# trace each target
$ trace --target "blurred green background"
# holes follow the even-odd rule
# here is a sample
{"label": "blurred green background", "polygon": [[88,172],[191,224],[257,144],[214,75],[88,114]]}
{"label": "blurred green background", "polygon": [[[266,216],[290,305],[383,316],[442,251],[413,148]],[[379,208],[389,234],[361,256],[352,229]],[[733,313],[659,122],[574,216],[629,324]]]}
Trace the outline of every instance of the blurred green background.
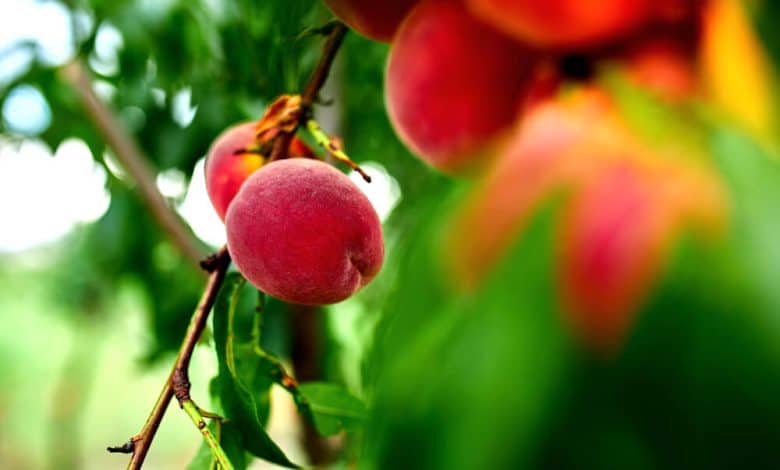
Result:
{"label": "blurred green background", "polygon": [[[366,190],[384,219],[388,257],[381,276],[357,297],[324,310],[320,365],[326,379],[342,383],[370,405],[369,417],[344,459],[368,468],[780,468],[780,167],[772,153],[726,123],[707,128],[707,148],[727,187],[733,211],[728,237],[711,247],[682,239],[619,357],[605,361],[583,352],[566,332],[554,300],[552,235],[557,201],[547,203],[479,293],[456,294],[444,283],[437,244],[450,212],[462,199],[470,184],[438,175],[410,155],[391,130],[384,108],[382,84],[387,47],[350,33],[322,96],[334,102],[317,110],[325,129],[342,137],[351,156],[376,178]],[[213,250],[224,243],[224,232],[205,195],[201,162],[212,139],[231,123],[257,118],[278,94],[300,90],[319,54],[320,38],[305,31],[331,19],[320,2],[302,0],[62,1],[4,0],[0,5],[0,359],[0,468],[115,468],[125,465],[125,456],[105,453],[104,447],[122,443],[140,428],[163,382],[203,285],[203,277],[175,248],[150,215],[60,70],[78,56],[93,74],[93,90],[108,104],[158,169],[157,185],[204,245]],[[201,441],[184,414],[172,405],[149,455],[147,469],[184,468],[193,457]],[[276,392],[269,430],[293,461],[306,462],[299,425],[288,396]],[[755,5],[756,25],[775,63],[780,63],[780,4],[768,1]],[[192,360],[193,396],[208,404],[208,383],[218,367],[208,336]],[[267,346],[289,361],[293,315],[281,314],[267,318]]]}

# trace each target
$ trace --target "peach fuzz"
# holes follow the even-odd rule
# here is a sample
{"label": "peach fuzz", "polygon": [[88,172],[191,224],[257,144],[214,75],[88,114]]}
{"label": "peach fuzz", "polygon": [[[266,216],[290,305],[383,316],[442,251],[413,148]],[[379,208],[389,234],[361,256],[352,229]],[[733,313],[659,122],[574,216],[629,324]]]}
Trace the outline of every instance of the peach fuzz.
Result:
{"label": "peach fuzz", "polygon": [[382,264],[384,252],[381,224],[375,211],[366,197],[345,175],[327,164],[318,160],[295,158],[272,162],[256,172],[245,182],[228,210],[226,221],[229,252],[239,271],[259,289],[286,302],[311,305],[332,304],[348,298],[374,278]]}

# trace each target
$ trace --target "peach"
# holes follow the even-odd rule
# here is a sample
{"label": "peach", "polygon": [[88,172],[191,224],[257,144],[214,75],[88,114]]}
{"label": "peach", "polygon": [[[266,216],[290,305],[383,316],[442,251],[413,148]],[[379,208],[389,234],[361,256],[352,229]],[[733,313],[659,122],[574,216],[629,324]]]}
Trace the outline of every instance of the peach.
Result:
{"label": "peach", "polygon": [[363,36],[382,42],[390,42],[403,19],[408,12],[418,0],[397,0],[387,1],[365,0],[322,0],[334,14],[351,28]]}
{"label": "peach", "polygon": [[654,182],[631,164],[621,163],[610,168],[602,175],[584,184],[568,208],[562,229],[561,250],[559,258],[559,287],[571,327],[588,343],[606,351],[614,350],[622,341],[646,292],[660,271],[674,213],[665,207],[658,191],[653,186]]}
{"label": "peach", "polygon": [[[246,151],[249,147],[258,145],[256,137],[256,122],[247,122],[230,127],[217,137],[208,152],[205,167],[207,193],[219,217],[224,220],[229,205],[246,179],[264,164],[265,160],[262,155]],[[311,151],[304,142],[296,138],[291,142],[290,151],[290,156],[314,156]],[[274,132],[264,134],[262,141],[266,142],[274,136]]]}
{"label": "peach", "polygon": [[227,213],[226,223],[229,252],[239,271],[258,289],[287,302],[311,305],[331,304],[348,298],[374,278],[382,264],[384,252],[381,225],[377,214],[364,194],[341,172],[319,160],[292,158],[273,162],[264,166],[249,177],[236,196]]}
{"label": "peach", "polygon": [[687,23],[697,16],[703,5],[707,0],[654,0],[652,7],[654,19],[659,23],[663,24],[680,25]]}
{"label": "peach", "polygon": [[391,49],[386,71],[385,98],[391,122],[402,141],[428,164],[442,171],[453,173],[479,162],[478,155],[486,150],[491,140],[511,125],[519,109],[525,82],[529,73],[531,57],[526,49],[470,15],[459,2],[443,0],[424,0],[413,9],[398,31]]}
{"label": "peach", "polygon": [[548,100],[531,109],[503,147],[457,215],[447,235],[446,251],[458,255],[446,257],[454,281],[461,289],[470,290],[476,288],[518,234],[523,230],[543,198],[552,191],[571,181],[574,174],[592,172],[597,163],[591,159],[576,159],[571,157],[572,149],[587,139],[609,142],[620,140],[619,134],[610,123],[615,119],[614,112],[606,96],[596,90],[583,90],[561,98]]}
{"label": "peach", "polygon": [[675,240],[683,229],[693,228],[697,235],[709,235],[721,231],[726,207],[722,186],[712,170],[683,155],[671,155],[652,149],[637,139],[620,118],[607,96],[597,90],[582,89],[540,105],[531,111],[454,218],[444,245],[449,271],[460,289],[474,290],[490,272],[511,245],[523,232],[537,209],[556,195],[564,195],[555,249],[557,254],[557,285],[561,307],[576,336],[595,349],[610,352],[619,346],[665,263],[670,243]]}
{"label": "peach", "polygon": [[542,48],[563,48],[570,49],[596,46],[626,34],[642,25],[650,17],[652,1],[644,0],[465,0],[468,6],[474,14],[496,27],[518,39]]}
{"label": "peach", "polygon": [[614,352],[624,340],[634,319],[666,264],[673,243],[683,231],[689,231],[700,240],[722,232],[725,215],[725,196],[717,178],[711,171],[678,161],[647,161],[625,158],[609,165],[595,177],[581,183],[565,210],[559,238],[558,282],[563,306],[571,328],[586,344],[603,352]]}

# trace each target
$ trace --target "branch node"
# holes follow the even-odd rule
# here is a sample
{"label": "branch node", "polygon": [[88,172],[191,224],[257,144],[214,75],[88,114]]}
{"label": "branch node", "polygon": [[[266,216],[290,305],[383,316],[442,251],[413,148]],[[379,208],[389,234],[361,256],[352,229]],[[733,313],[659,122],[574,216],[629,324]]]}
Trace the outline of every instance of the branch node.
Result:
{"label": "branch node", "polygon": [[114,453],[133,454],[135,446],[135,442],[132,438],[125,443],[119,446],[109,446],[105,449],[110,453]]}
{"label": "branch node", "polygon": [[283,369],[282,373],[281,382],[282,387],[288,390],[292,390],[297,389],[298,385],[296,379],[287,373]]}
{"label": "branch node", "polygon": [[274,161],[287,157],[288,149],[294,135],[298,128],[303,124],[311,120],[312,113],[311,109],[314,102],[318,99],[318,95],[328,76],[337,52],[341,45],[348,30],[341,21],[333,21],[327,25],[328,38],[322,48],[322,54],[300,98],[298,109],[297,118],[293,125],[285,129],[281,129],[278,135],[274,139],[273,149],[268,161]]}
{"label": "branch node", "polygon": [[331,106],[335,103],[335,99],[333,98],[322,98],[322,97],[318,95],[315,99],[315,103],[318,105],[323,106]]}
{"label": "branch node", "polygon": [[227,254],[227,250],[224,248],[218,252],[210,254],[204,259],[199,262],[200,267],[208,273],[212,273],[219,269],[224,269],[224,267],[229,261],[229,257]]}
{"label": "branch node", "polygon": [[176,367],[173,372],[170,379],[174,395],[180,404],[187,400],[190,400],[190,392],[191,384],[188,377],[188,373],[186,369],[182,367]]}

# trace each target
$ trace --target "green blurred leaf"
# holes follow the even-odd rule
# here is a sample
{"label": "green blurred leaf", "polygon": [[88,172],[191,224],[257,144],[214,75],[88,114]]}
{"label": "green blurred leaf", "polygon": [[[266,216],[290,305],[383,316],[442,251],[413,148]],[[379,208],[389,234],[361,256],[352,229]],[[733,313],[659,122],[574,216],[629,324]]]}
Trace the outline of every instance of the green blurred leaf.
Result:
{"label": "green blurred leaf", "polygon": [[366,408],[362,401],[340,386],[332,383],[316,382],[299,384],[300,394],[304,397],[312,416],[314,424],[318,432],[323,436],[334,435],[343,429],[353,430],[362,424],[366,413]]}
{"label": "green blurred leaf", "polygon": [[242,430],[235,423],[227,421],[222,424],[220,440],[222,446],[226,454],[236,470],[241,470],[248,467],[250,459],[245,452],[244,447]]}
{"label": "green blurred leaf", "polygon": [[377,369],[370,387],[374,399],[366,429],[366,447],[363,457],[368,467],[422,469],[522,468],[533,462],[537,442],[534,437],[544,430],[545,419],[554,408],[558,391],[565,384],[568,344],[554,300],[551,239],[553,217],[550,211],[543,211],[480,291],[471,295],[454,292],[441,283],[445,276],[440,270],[442,255],[438,230],[431,230],[448,210],[440,201],[450,196],[446,193],[428,194],[439,212],[414,231],[419,236],[416,245],[406,252],[410,262],[402,264],[396,289],[385,304],[391,321],[384,320],[377,330],[378,349],[372,358]]}
{"label": "green blurred leaf", "polygon": [[677,241],[651,296],[637,316],[637,322],[621,355],[610,361],[579,360],[575,367],[559,410],[551,420],[539,461],[544,468],[734,468],[747,465],[753,468],[777,468],[780,439],[774,423],[780,422],[780,330],[776,281],[780,272],[777,239],[778,228],[776,210],[780,202],[780,171],[777,164],[743,136],[721,129],[714,135],[712,156],[722,175],[731,201],[728,230],[721,238],[705,241],[688,235]]}
{"label": "green blurred leaf", "polygon": [[780,218],[777,214],[780,207],[780,163],[761,150],[756,144],[736,133],[723,130],[716,133],[713,143],[714,158],[723,175],[729,191],[734,210],[733,215],[734,239],[740,243],[739,259],[753,276],[756,286],[761,288],[763,300],[768,303],[769,310],[775,312],[776,327],[780,332],[780,291],[777,287],[777,279],[780,279]]}
{"label": "green blurred leaf", "polygon": [[[271,379],[261,374],[257,374],[258,357],[254,350],[254,345],[240,345],[236,343],[233,326],[242,286],[246,283],[238,273],[230,273],[225,280],[215,304],[213,322],[215,344],[218,361],[218,373],[220,401],[227,418],[236,423],[244,448],[255,456],[276,464],[292,468],[297,468],[267,434],[264,428],[264,422],[267,415],[267,401]],[[246,377],[256,377],[253,382],[247,382]]]}

